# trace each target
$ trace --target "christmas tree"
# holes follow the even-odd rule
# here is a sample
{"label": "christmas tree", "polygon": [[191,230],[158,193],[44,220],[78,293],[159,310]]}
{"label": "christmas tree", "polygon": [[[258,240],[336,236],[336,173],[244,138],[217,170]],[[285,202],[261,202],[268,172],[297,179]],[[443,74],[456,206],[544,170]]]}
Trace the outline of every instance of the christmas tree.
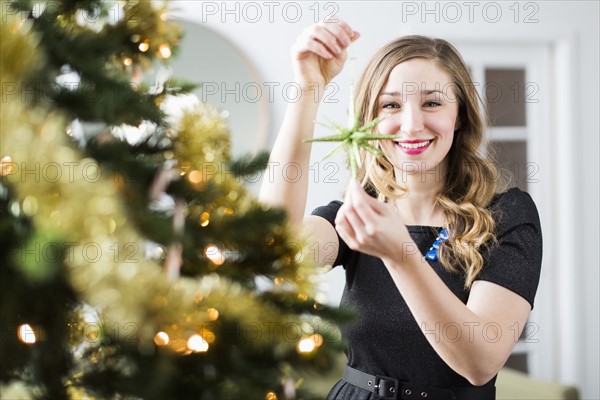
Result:
{"label": "christmas tree", "polygon": [[[0,325],[0,383],[5,396],[27,396],[31,398],[260,399],[308,399],[316,397],[301,385],[302,373],[327,370],[342,346],[335,325],[350,318],[350,313],[328,307],[320,300],[313,281],[318,270],[303,253],[308,239],[292,231],[282,210],[265,208],[244,187],[244,177],[266,168],[267,154],[231,159],[228,127],[214,107],[194,101],[178,103],[193,86],[181,81],[147,82],[148,71],[175,55],[182,31],[167,18],[166,4],[147,1],[109,2],[98,0],[32,2],[17,0],[2,3],[1,48],[0,231]],[[166,112],[168,104],[179,112],[176,117]]]}

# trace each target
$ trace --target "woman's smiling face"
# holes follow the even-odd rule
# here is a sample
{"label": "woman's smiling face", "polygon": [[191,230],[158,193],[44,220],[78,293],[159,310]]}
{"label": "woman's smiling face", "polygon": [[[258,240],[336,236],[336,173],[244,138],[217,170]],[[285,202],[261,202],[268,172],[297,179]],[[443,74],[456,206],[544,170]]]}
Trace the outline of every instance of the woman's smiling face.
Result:
{"label": "woman's smiling face", "polygon": [[456,129],[459,106],[455,90],[455,86],[448,76],[435,62],[422,58],[414,58],[399,64],[392,69],[377,101],[378,116],[384,118],[377,126],[378,133],[399,135],[400,139],[380,141],[382,150],[395,168],[408,173],[431,170],[435,168],[443,162],[451,147]]}

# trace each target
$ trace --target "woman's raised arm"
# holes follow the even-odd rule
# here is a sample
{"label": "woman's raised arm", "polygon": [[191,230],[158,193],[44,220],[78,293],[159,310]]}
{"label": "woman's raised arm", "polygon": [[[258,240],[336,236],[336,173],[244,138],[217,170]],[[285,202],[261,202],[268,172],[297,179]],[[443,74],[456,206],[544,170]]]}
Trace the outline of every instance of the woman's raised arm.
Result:
{"label": "woman's raised arm", "polygon": [[347,47],[359,36],[344,21],[330,19],[305,29],[292,47],[291,52],[295,80],[302,92],[299,101],[288,104],[284,119],[270,156],[270,165],[278,171],[292,164],[301,171],[301,178],[292,182],[281,173],[267,174],[263,180],[259,198],[265,204],[282,207],[286,210],[291,222],[298,224],[302,222],[306,204],[311,144],[302,141],[313,137],[315,121],[320,101],[326,84],[341,71],[347,58]]}

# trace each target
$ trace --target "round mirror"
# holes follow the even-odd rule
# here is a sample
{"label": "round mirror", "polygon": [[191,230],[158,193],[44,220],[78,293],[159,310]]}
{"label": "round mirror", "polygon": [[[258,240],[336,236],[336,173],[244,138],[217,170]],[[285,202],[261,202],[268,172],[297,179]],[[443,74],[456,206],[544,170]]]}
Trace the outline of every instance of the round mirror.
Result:
{"label": "round mirror", "polygon": [[201,85],[194,92],[202,102],[206,102],[220,109],[226,117],[231,131],[232,153],[234,157],[249,153],[254,153],[267,148],[269,115],[268,102],[261,94],[259,85],[261,81],[255,69],[238,49],[228,40],[218,33],[205,26],[179,19],[174,20],[183,27],[184,34],[177,57],[170,60],[173,76]]}

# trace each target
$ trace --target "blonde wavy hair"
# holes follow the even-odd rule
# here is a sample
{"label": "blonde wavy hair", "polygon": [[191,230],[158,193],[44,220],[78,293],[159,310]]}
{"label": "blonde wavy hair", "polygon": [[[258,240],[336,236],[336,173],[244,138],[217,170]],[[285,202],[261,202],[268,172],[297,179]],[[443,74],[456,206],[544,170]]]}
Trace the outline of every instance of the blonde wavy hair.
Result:
{"label": "blonde wavy hair", "polygon": [[[391,70],[400,63],[415,58],[422,58],[432,61],[449,76],[459,105],[457,128],[451,148],[446,158],[447,166],[444,178],[445,185],[437,197],[436,204],[443,209],[445,225],[451,237],[440,248],[439,260],[444,267],[451,271],[464,273],[466,290],[470,287],[484,265],[483,246],[496,243],[494,218],[488,208],[497,189],[497,170],[490,157],[480,152],[484,143],[485,121],[484,115],[479,106],[481,102],[472,82],[469,71],[457,50],[448,41],[415,35],[399,38],[387,44],[374,55],[359,79],[356,90],[355,103],[361,125],[370,121],[378,115],[378,98],[386,83]],[[374,156],[370,152],[361,151],[362,166],[359,172],[359,178],[365,190],[382,202],[388,202],[402,197],[409,189],[397,183],[393,165],[384,155]],[[372,144],[378,147],[380,143],[376,142]]]}

